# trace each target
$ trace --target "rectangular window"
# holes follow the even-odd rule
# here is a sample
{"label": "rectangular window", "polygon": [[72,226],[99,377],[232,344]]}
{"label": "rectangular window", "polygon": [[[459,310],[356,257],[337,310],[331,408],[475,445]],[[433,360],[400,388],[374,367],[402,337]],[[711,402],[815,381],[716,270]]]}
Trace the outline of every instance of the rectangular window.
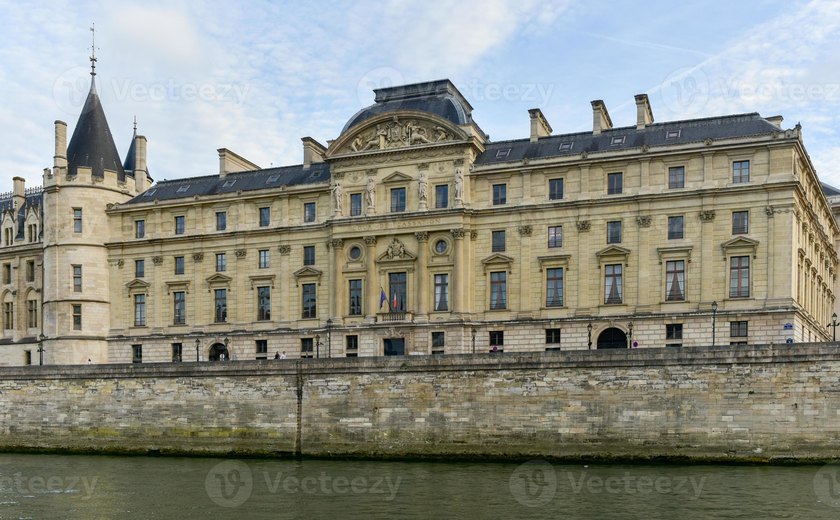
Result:
{"label": "rectangular window", "polygon": [[489,331],[489,345],[492,347],[496,347],[496,350],[500,350],[504,345],[504,331]]}
{"label": "rectangular window", "polygon": [[558,248],[562,247],[562,226],[548,226],[548,248]]}
{"label": "rectangular window", "polygon": [[82,292],[82,265],[72,265],[73,277],[73,284],[74,292]]}
{"label": "rectangular window", "polygon": [[436,331],[431,333],[432,354],[436,354],[439,355],[444,353],[445,341],[445,333],[441,331]]}
{"label": "rectangular window", "polygon": [[500,272],[491,272],[491,291],[490,306],[491,310],[507,309],[506,300],[506,274],[505,270]]}
{"label": "rectangular window", "polygon": [[14,330],[14,306],[13,302],[4,302],[4,330]]}
{"label": "rectangular window", "polygon": [[680,239],[684,238],[684,216],[672,216],[668,218],[668,240]]}
{"label": "rectangular window", "polygon": [[6,284],[10,284],[11,282],[11,264],[9,263],[4,263],[3,266],[3,283]]}
{"label": "rectangular window", "polygon": [[744,161],[733,161],[733,183],[745,183],[749,182],[750,178],[750,160]]}
{"label": "rectangular window", "polygon": [[257,360],[262,360],[267,359],[268,347],[268,340],[262,339],[259,340],[255,340],[255,351]]}
{"label": "rectangular window", "polygon": [[216,256],[216,272],[226,272],[226,253],[218,253],[214,256]]}
{"label": "rectangular window", "polygon": [[563,306],[564,276],[564,268],[550,268],[546,270],[546,307],[554,307]]}
{"label": "rectangular window", "polygon": [[750,273],[749,272],[749,256],[733,256],[730,260],[730,298],[743,297],[749,297],[750,293],[749,284]]}
{"label": "rectangular window", "polygon": [[301,338],[301,353],[300,358],[314,358],[314,338]]}
{"label": "rectangular window", "polygon": [[182,362],[183,358],[182,359],[183,352],[182,343],[172,343],[171,348],[172,362]]}
{"label": "rectangular window", "polygon": [[434,307],[435,311],[448,311],[448,274],[436,274],[434,277],[434,298],[435,296]]}
{"label": "rectangular window", "polygon": [[623,173],[608,173],[608,194],[621,194],[623,191]]}
{"label": "rectangular window", "polygon": [[73,304],[72,308],[73,330],[82,330],[82,306],[79,304]]}
{"label": "rectangular window", "polygon": [[30,224],[27,229],[28,229],[28,242],[32,243],[37,241],[38,235],[37,229],[37,225],[35,224]]}
{"label": "rectangular window", "polygon": [[303,246],[303,266],[310,266],[315,265],[315,246]]}
{"label": "rectangular window", "polygon": [[134,326],[138,327],[142,327],[146,325],[146,298],[145,294],[135,294],[134,297]]}
{"label": "rectangular window", "polygon": [[679,189],[685,187],[685,169],[682,165],[677,167],[670,167],[668,171],[668,185],[669,189]]}
{"label": "rectangular window", "polygon": [[492,199],[493,205],[505,205],[507,200],[506,193],[506,184],[496,184],[492,186]]}
{"label": "rectangular window", "polygon": [[270,212],[270,207],[260,207],[258,211],[259,211],[259,227],[269,227],[271,219]]}
{"label": "rectangular window", "polygon": [[175,270],[175,275],[183,275],[185,271],[185,261],[184,256],[174,256]]}
{"label": "rectangular window", "polygon": [[185,233],[185,216],[174,216],[174,235],[181,235]]}
{"label": "rectangular window", "polygon": [[214,292],[214,321],[217,323],[223,323],[227,321],[227,289],[216,289]]}
{"label": "rectangular window", "polygon": [[145,221],[143,220],[136,220],[135,223],[135,238],[144,238],[145,234]]}
{"label": "rectangular window", "polygon": [[557,179],[549,179],[549,200],[559,200],[563,199],[564,193],[564,182],[562,178]]}
{"label": "rectangular window", "polygon": [[346,346],[346,357],[358,357],[358,335],[348,335],[345,340]]}
{"label": "rectangular window", "polygon": [[362,215],[362,193],[354,193],[350,195],[350,216],[358,216]]}
{"label": "rectangular window", "polygon": [[142,349],[142,345],[136,344],[132,346],[132,363],[142,363],[142,356],[143,354]]}
{"label": "rectangular window", "polygon": [[614,244],[621,243],[621,221],[611,221],[607,223],[607,244]]}
{"label": "rectangular window", "polygon": [[406,209],[406,188],[391,188],[391,212],[404,212]]}
{"label": "rectangular window", "polygon": [[505,230],[492,231],[492,252],[505,252]]}
{"label": "rectangular window", "polygon": [[732,235],[743,234],[749,234],[749,211],[736,211],[732,213]]}
{"label": "rectangular window", "polygon": [[559,347],[561,343],[561,329],[555,329],[545,329],[546,337],[546,345],[554,345]]}
{"label": "rectangular window", "polygon": [[257,287],[258,305],[258,312],[257,321],[266,321],[271,319],[271,298],[270,287]]}
{"label": "rectangular window", "polygon": [[304,204],[304,222],[307,223],[315,222],[316,218],[316,202],[309,202]]}
{"label": "rectangular window", "polygon": [[145,275],[145,263],[143,259],[137,259],[139,260],[135,260],[135,277],[138,278],[143,278]]}
{"label": "rectangular window", "polygon": [[82,208],[73,208],[73,228],[75,233],[82,233]]}
{"label": "rectangular window", "polygon": [[683,331],[683,324],[666,324],[666,347],[682,347]]}
{"label": "rectangular window", "polygon": [[404,272],[399,272],[397,273],[389,273],[389,291],[390,299],[389,303],[391,312],[403,312],[406,310],[407,282],[407,274]]}
{"label": "rectangular window", "polygon": [[175,291],[173,294],[173,325],[184,325],[186,322],[186,293],[183,291]]}
{"label": "rectangular window", "polygon": [[258,269],[264,269],[269,268],[269,250],[265,249],[266,250],[258,250]]}
{"label": "rectangular window", "polygon": [[363,296],[362,291],[362,279],[349,280],[349,315],[354,316],[362,315],[362,300]]}
{"label": "rectangular window", "polygon": [[435,208],[441,209],[444,208],[448,208],[448,190],[449,186],[446,184],[442,185],[435,185]]}
{"label": "rectangular window", "polygon": [[303,303],[302,318],[315,318],[316,316],[317,305],[316,294],[316,284],[312,283],[302,285],[302,301]]}
{"label": "rectangular window", "polygon": [[731,321],[730,324],[730,337],[735,338],[748,338],[748,321]]}
{"label": "rectangular window", "polygon": [[226,216],[226,211],[220,211],[215,213],[216,219],[216,230],[221,231],[226,230],[227,221]]}
{"label": "rectangular window", "polygon": [[605,265],[605,298],[604,300],[605,304],[618,304],[622,303],[622,265],[620,264]]}
{"label": "rectangular window", "polygon": [[26,282],[35,282],[35,261],[31,260],[26,262]]}
{"label": "rectangular window", "polygon": [[36,300],[28,300],[27,302],[28,320],[27,324],[28,328],[38,328],[38,306],[39,302]]}
{"label": "rectangular window", "polygon": [[679,260],[677,261],[666,261],[666,301],[685,301],[685,260]]}

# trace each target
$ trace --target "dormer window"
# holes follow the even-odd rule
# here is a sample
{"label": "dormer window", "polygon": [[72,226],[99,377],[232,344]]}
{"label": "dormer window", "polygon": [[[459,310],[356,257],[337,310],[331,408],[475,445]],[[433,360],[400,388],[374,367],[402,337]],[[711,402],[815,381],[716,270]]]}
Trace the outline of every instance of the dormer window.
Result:
{"label": "dormer window", "polygon": [[625,141],[626,136],[621,136],[619,137],[612,137],[611,140],[611,146],[615,146],[622,145],[626,142]]}
{"label": "dormer window", "polygon": [[573,147],[574,142],[562,142],[559,147],[559,151],[563,152],[566,151],[570,151]]}
{"label": "dormer window", "polygon": [[280,175],[276,174],[272,174],[274,175],[270,175],[266,181],[266,184],[273,183],[278,181],[280,177]]}
{"label": "dormer window", "polygon": [[157,192],[156,188],[152,188],[143,194],[144,197],[149,197],[153,195]]}
{"label": "dormer window", "polygon": [[506,148],[504,149],[497,150],[496,157],[498,159],[508,158],[510,154],[511,150],[511,148]]}
{"label": "dormer window", "polygon": [[680,137],[681,135],[681,130],[670,130],[666,132],[666,140],[676,139]]}
{"label": "dormer window", "polygon": [[231,187],[235,184],[236,180],[237,179],[232,179],[230,180],[226,180],[223,185],[223,188],[227,188]]}
{"label": "dormer window", "polygon": [[177,194],[184,193],[190,188],[190,185],[188,184],[186,185],[181,185],[177,190]]}

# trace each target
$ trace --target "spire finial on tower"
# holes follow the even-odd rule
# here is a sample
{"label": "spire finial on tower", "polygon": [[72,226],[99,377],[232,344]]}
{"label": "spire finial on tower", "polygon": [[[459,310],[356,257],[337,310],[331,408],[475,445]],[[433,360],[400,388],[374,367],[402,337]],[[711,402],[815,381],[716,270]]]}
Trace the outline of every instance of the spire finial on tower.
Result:
{"label": "spire finial on tower", "polygon": [[137,119],[135,114],[133,124],[134,130],[134,134],[136,137],[137,131]]}
{"label": "spire finial on tower", "polygon": [[90,62],[91,60],[91,76],[96,76],[95,69],[97,59],[95,55],[95,23],[92,23],[92,25],[90,28],[92,40]]}

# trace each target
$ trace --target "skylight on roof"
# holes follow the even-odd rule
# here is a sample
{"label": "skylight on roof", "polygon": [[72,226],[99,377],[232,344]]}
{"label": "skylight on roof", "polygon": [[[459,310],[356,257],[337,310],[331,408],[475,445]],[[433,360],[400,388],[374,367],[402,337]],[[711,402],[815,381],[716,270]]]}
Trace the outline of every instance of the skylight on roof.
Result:
{"label": "skylight on roof", "polygon": [[681,135],[681,129],[677,129],[679,130],[670,130],[666,132],[666,140],[679,138]]}
{"label": "skylight on roof", "polygon": [[188,185],[182,185],[177,189],[177,193],[185,193],[190,188],[190,184],[186,184]]}
{"label": "skylight on roof", "polygon": [[280,177],[280,175],[278,174],[272,174],[274,175],[270,175],[266,181],[266,183],[273,183],[278,181]]}
{"label": "skylight on roof", "polygon": [[611,146],[621,145],[625,143],[625,137],[627,136],[622,136],[618,137],[612,137],[611,142]]}
{"label": "skylight on roof", "polygon": [[511,148],[504,148],[506,149],[501,149],[497,151],[496,156],[497,159],[510,157],[509,156],[511,151]]}
{"label": "skylight on roof", "polygon": [[146,197],[152,196],[156,191],[156,188],[153,188],[144,193],[143,196]]}
{"label": "skylight on roof", "polygon": [[571,142],[565,142],[561,143],[559,147],[559,151],[568,151],[572,149],[573,145],[573,141]]}
{"label": "skylight on roof", "polygon": [[223,185],[223,188],[227,188],[232,186],[235,184],[236,180],[237,179],[232,179],[230,180],[226,180]]}

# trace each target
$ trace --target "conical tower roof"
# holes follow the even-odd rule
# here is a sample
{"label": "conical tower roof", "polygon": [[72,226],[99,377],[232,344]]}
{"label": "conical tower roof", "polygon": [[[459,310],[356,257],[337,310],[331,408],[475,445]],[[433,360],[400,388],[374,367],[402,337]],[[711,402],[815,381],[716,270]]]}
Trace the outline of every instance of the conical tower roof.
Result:
{"label": "conical tower roof", "polygon": [[68,174],[72,176],[77,174],[78,167],[91,167],[93,176],[104,177],[105,170],[116,171],[119,180],[125,181],[125,171],[116,148],[101,102],[95,87],[94,77],[92,77],[90,90],[68,146],[67,150],[68,166]]}
{"label": "conical tower roof", "polygon": [[131,176],[136,168],[136,148],[135,144],[137,133],[136,119],[135,117],[134,129],[133,134],[131,139],[131,143],[126,156],[123,166],[124,170],[126,174]]}

